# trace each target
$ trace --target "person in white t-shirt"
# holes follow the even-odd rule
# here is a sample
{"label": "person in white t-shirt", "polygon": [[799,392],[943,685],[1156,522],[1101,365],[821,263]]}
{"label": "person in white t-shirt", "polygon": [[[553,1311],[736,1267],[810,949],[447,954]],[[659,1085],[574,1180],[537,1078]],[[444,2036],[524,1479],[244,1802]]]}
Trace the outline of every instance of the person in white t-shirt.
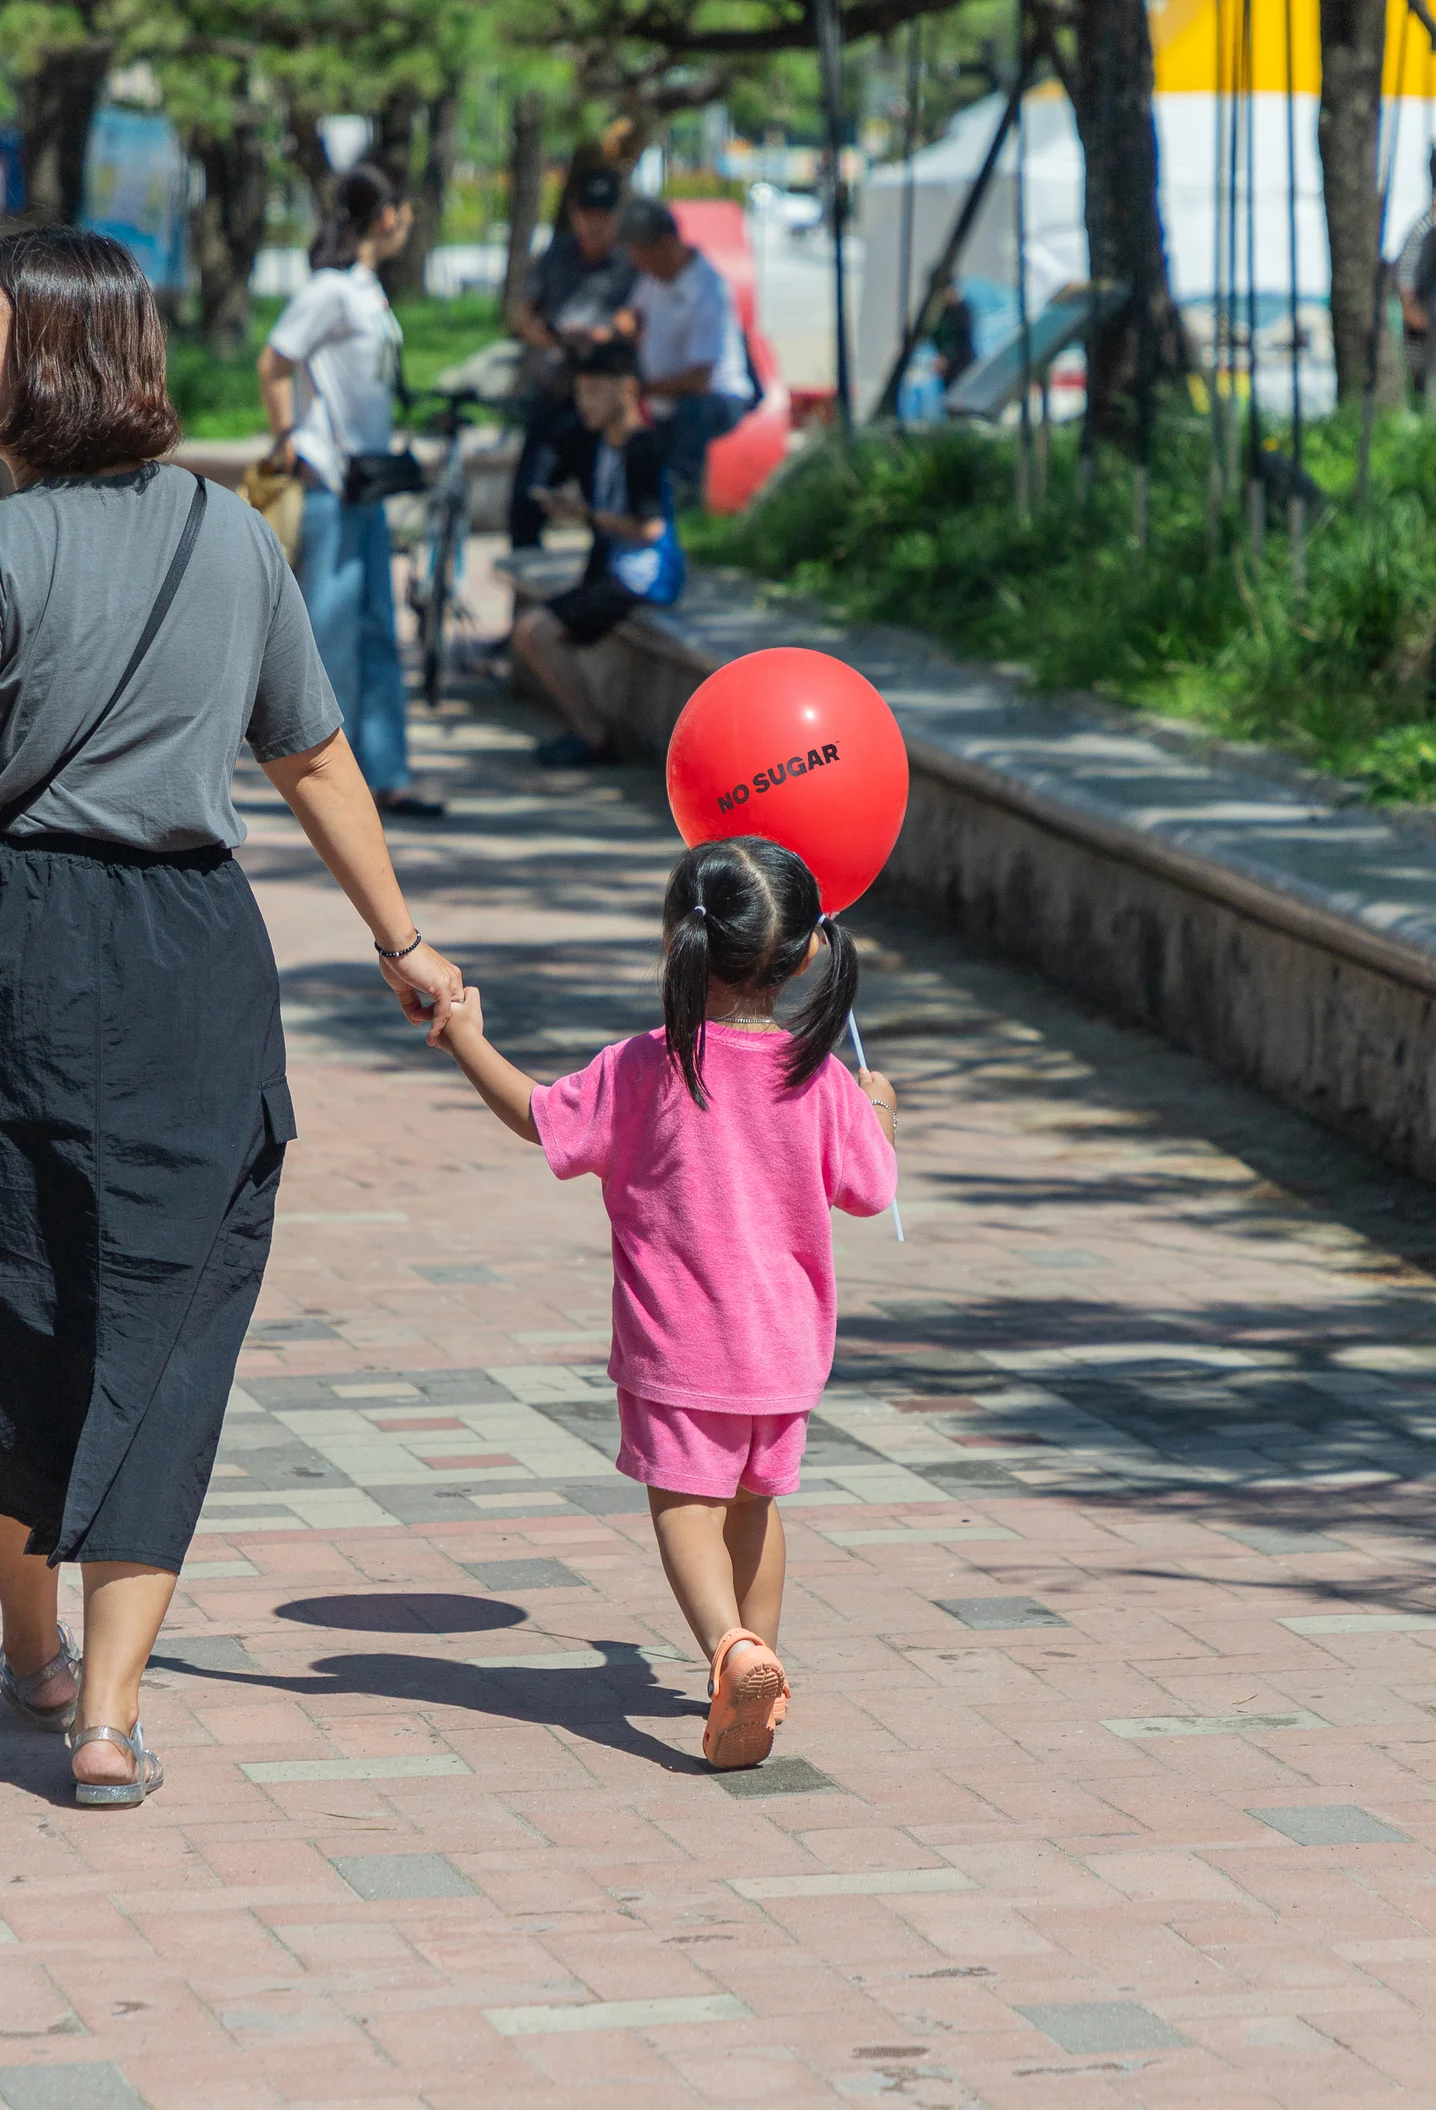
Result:
{"label": "person in white t-shirt", "polygon": [[343,494],[351,457],[389,452],[402,335],[376,271],[405,246],[413,211],[381,169],[363,163],[347,173],[338,186],[334,213],[309,249],[313,275],[288,303],[259,358],[258,369],[266,412],[279,454],[299,468],[306,487],[296,570],[323,663],[343,710],[347,735],[381,811],[403,817],[436,818],[444,808],[412,793],[407,756],[407,689],[397,647],[388,526],[382,501],[350,503]]}
{"label": "person in white t-shirt", "polygon": [[707,448],[732,429],[753,406],[754,394],[744,338],[729,285],[706,257],[683,240],[673,213],[656,199],[634,198],[623,211],[619,238],[640,274],[629,300],[640,326],[639,359],[648,410],[661,437],[677,504],[684,506],[701,502]]}

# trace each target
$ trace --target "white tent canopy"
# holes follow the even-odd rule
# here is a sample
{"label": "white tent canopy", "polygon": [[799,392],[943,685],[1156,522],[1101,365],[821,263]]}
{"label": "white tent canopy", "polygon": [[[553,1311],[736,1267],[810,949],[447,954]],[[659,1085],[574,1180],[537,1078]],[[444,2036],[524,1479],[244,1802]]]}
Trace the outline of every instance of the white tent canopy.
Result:
{"label": "white tent canopy", "polygon": [[[1045,84],[1024,98],[1028,299],[1034,313],[1066,282],[1087,276],[1083,158],[1070,105],[1056,84]],[[1157,93],[1153,105],[1159,145],[1159,187],[1171,285],[1178,301],[1205,304],[1212,298],[1215,261],[1214,194],[1216,103],[1209,91]],[[876,399],[900,343],[899,316],[900,231],[906,168],[899,162],[872,170],[864,189],[861,217],[866,256],[856,355],[858,407],[864,414]],[[910,311],[916,312],[931,270],[986,155],[1006,100],[994,94],[958,115],[942,140],[914,156],[914,237]],[[958,266],[959,281],[978,314],[990,317],[988,340],[1009,333],[1015,317],[1017,147],[1014,127]],[[1260,295],[1286,297],[1290,288],[1286,98],[1277,92],[1254,95],[1256,284]],[[1427,167],[1436,121],[1436,106],[1407,95],[1384,103],[1383,153],[1395,133],[1395,163],[1384,248],[1391,257],[1432,196]],[[1329,295],[1329,263],[1316,135],[1317,97],[1301,92],[1294,99],[1297,188],[1298,290],[1303,302],[1324,303]],[[1245,185],[1239,179],[1237,284],[1244,289],[1247,277]]]}
{"label": "white tent canopy", "polygon": [[[1070,104],[1058,88],[1040,88],[1024,98],[1028,298],[1037,308],[1064,284],[1087,276],[1087,250],[1083,216],[1083,161]],[[855,357],[857,409],[865,415],[883,383],[899,344],[900,244],[906,164],[889,164],[871,170],[863,189],[860,223],[864,246],[864,272]],[[909,311],[916,311],[933,264],[990,147],[1007,98],[993,94],[958,115],[942,139],[913,157],[913,263]],[[991,315],[998,338],[1010,327],[1016,281],[1016,127],[1012,128],[961,258],[960,279],[980,317]]]}

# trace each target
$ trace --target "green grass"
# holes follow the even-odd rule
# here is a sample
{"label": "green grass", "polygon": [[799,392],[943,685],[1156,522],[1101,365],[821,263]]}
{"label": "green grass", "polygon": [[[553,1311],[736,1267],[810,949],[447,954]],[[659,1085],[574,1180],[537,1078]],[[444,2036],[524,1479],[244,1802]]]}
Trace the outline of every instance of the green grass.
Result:
{"label": "green grass", "polygon": [[[213,439],[242,438],[265,431],[254,364],[266,336],[283,309],[282,300],[256,300],[250,342],[243,352],[227,359],[216,356],[190,330],[171,331],[167,372],[170,391],[187,437]],[[405,333],[405,374],[411,389],[429,387],[438,373],[502,334],[496,303],[486,296],[462,296],[448,301],[426,298],[396,304],[396,311]]]}
{"label": "green grass", "polygon": [[1214,554],[1207,538],[1208,436],[1204,423],[1171,407],[1155,444],[1146,550],[1132,540],[1132,469],[1118,454],[1103,452],[1089,505],[1079,500],[1075,431],[1054,434],[1048,499],[1024,521],[1014,506],[1016,441],[963,428],[860,439],[848,457],[831,441],[800,460],[765,500],[737,520],[702,522],[688,537],[699,558],[740,565],[856,619],[897,621],[930,631],[963,655],[1020,661],[1042,689],[1084,689],[1130,705],[1195,719],[1219,736],[1277,744],[1310,764],[1364,780],[1374,798],[1436,800],[1436,704],[1429,682],[1436,614],[1436,423],[1395,413],[1377,427],[1368,509],[1354,507],[1354,426],[1338,416],[1308,434],[1307,464],[1334,502],[1308,532],[1306,595],[1293,599],[1287,536],[1273,527],[1260,559],[1245,545],[1234,505]]}

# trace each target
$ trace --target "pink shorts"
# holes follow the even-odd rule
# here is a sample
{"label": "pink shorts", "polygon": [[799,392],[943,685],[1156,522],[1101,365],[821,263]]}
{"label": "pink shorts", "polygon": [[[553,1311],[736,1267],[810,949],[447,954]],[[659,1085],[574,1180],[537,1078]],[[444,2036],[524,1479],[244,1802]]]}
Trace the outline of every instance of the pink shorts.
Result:
{"label": "pink shorts", "polygon": [[767,1497],[797,1492],[808,1418],[807,1411],[765,1415],[705,1411],[649,1401],[620,1388],[618,1394],[622,1441],[616,1462],[619,1471],[649,1486],[676,1493],[730,1500],[741,1486],[750,1493]]}

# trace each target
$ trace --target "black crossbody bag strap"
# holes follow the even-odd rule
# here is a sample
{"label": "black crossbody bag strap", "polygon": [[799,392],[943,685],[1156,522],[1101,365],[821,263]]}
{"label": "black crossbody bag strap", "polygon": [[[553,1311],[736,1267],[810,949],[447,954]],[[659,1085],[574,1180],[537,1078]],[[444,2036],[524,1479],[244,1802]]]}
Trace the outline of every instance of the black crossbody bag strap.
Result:
{"label": "black crossbody bag strap", "polygon": [[94,720],[84,729],[36,784],[0,810],[0,835],[4,834],[37,802],[96,735],[115,708],[154,641],[188,567],[207,505],[207,487],[203,478],[196,474],[194,495],[176,550],[154,601],[142,633],[112,693]]}

